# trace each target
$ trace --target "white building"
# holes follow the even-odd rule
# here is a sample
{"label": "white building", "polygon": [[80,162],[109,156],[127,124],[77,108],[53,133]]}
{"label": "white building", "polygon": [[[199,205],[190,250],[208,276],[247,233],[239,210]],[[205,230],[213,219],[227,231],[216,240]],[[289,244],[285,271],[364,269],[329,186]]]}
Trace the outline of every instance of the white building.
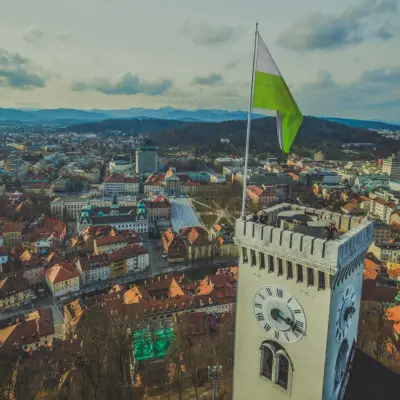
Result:
{"label": "white building", "polygon": [[389,182],[389,186],[391,190],[395,191],[400,192],[400,180],[390,180]]}
{"label": "white building", "polygon": [[126,176],[123,174],[113,174],[104,180],[104,191],[105,195],[113,195],[115,194],[119,196],[122,195],[135,195],[139,193],[139,182],[137,178],[130,176]]}
{"label": "white building", "polygon": [[[315,400],[342,399],[348,380],[357,335],[365,255],[373,238],[373,223],[359,218],[286,204],[282,204],[265,210],[266,224],[253,223],[249,217],[247,221],[236,220],[235,239],[240,249],[240,272],[238,288],[234,378],[234,400],[275,400],[300,399]],[[331,231],[330,239],[324,237],[324,227],[334,222],[338,232]]]}
{"label": "white building", "polygon": [[79,216],[77,218],[77,232],[91,226],[109,225],[119,230],[133,230],[141,234],[146,240],[149,230],[149,224],[146,206],[143,202],[139,202],[136,207],[121,207],[115,196],[110,208],[97,208],[88,202],[82,209]]}
{"label": "white building", "polygon": [[111,275],[110,263],[108,255],[102,254],[97,255],[91,255],[79,257],[76,262],[76,267],[80,275],[82,283],[85,285],[88,285],[102,281],[110,279]]}
{"label": "white building", "polygon": [[[50,204],[52,217],[65,220],[74,221],[79,216],[82,208],[87,204],[88,200],[93,207],[111,207],[113,201],[113,197],[89,197],[84,195],[81,196],[56,197]],[[135,207],[137,204],[137,200],[136,196],[127,196],[123,197],[119,196],[118,201],[119,205],[123,207]]]}
{"label": "white building", "polygon": [[126,265],[126,273],[141,272],[145,270],[149,267],[149,255],[147,250],[141,245],[130,245],[132,246],[127,246],[109,255],[111,262],[116,263],[123,261],[125,261]]}
{"label": "white building", "polygon": [[379,218],[382,221],[388,224],[390,224],[391,217],[392,213],[396,211],[396,207],[395,203],[391,202],[379,197],[375,197],[370,199],[370,206],[369,213],[371,216]]}

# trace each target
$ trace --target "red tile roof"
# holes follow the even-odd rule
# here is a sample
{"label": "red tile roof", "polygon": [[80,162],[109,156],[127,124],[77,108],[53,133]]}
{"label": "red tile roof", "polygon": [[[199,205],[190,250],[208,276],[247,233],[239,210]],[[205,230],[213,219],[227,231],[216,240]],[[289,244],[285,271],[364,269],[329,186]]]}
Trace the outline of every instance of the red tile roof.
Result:
{"label": "red tile roof", "polygon": [[78,273],[73,266],[68,263],[64,263],[62,264],[57,264],[52,267],[46,271],[46,275],[49,281],[53,284],[59,283],[60,282],[65,281],[78,277],[79,275]]}
{"label": "red tile roof", "polygon": [[387,206],[393,209],[397,208],[396,207],[394,203],[393,202],[389,202],[381,198],[378,197],[373,200],[374,201],[379,204],[382,205]]}
{"label": "red tile roof", "polygon": [[[29,314],[25,320],[0,331],[0,335],[2,343],[0,343],[6,346],[12,346],[16,344],[20,346],[28,345],[39,342],[41,337],[52,335],[55,332],[51,307],[46,309],[39,309],[39,310]],[[6,336],[2,335],[6,329],[8,331]]]}
{"label": "red tile roof", "polygon": [[113,174],[104,180],[105,183],[138,183],[138,181],[137,177],[125,176],[127,175],[121,174]]}
{"label": "red tile roof", "polygon": [[113,244],[123,243],[127,241],[127,239],[123,236],[118,234],[114,236],[109,236],[97,238],[95,240],[97,246],[102,247],[100,246],[105,246]]}
{"label": "red tile roof", "polygon": [[17,222],[6,222],[3,226],[3,227],[2,231],[6,233],[18,232],[22,232],[23,228],[23,223]]}
{"label": "red tile roof", "polygon": [[144,246],[137,244],[135,245],[130,245],[118,250],[111,254],[109,256],[110,261],[113,262],[136,257],[140,255],[147,254],[148,254],[148,252],[145,248]]}
{"label": "red tile roof", "polygon": [[164,180],[166,176],[166,174],[156,174],[152,173],[147,179],[145,183],[145,185],[160,185]]}

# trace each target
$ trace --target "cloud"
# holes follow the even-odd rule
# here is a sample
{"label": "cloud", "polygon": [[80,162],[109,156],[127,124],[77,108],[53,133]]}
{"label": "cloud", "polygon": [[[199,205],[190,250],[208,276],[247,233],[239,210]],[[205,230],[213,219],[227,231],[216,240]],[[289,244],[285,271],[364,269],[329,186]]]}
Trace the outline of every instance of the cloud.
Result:
{"label": "cloud", "polygon": [[76,81],[71,83],[71,89],[75,91],[87,91],[91,90],[100,92],[107,95],[130,95],[145,94],[151,96],[157,96],[165,93],[173,87],[173,81],[169,79],[164,79],[153,81],[152,82],[143,80],[137,75],[130,73],[126,73],[119,78],[112,80],[105,78],[98,78],[91,82]]}
{"label": "cloud", "polygon": [[22,37],[24,41],[30,44],[37,45],[44,44],[50,42],[63,42],[65,43],[71,40],[71,35],[67,32],[48,32],[38,29],[30,27],[23,33]]}
{"label": "cloud", "polygon": [[31,90],[35,88],[43,88],[46,84],[46,79],[51,75],[46,73],[35,65],[33,62],[17,53],[12,53],[0,48],[0,87],[8,87],[23,90]]}
{"label": "cloud", "polygon": [[210,75],[206,76],[199,76],[194,78],[192,82],[192,83],[200,85],[217,85],[222,83],[224,79],[222,75],[218,73],[211,73]]}
{"label": "cloud", "polygon": [[187,22],[180,28],[181,34],[188,35],[196,45],[208,46],[212,46],[230,43],[235,41],[243,34],[244,30],[243,28],[238,26],[234,27],[230,26],[212,26],[206,23],[195,24]]}
{"label": "cloud", "polygon": [[378,117],[393,121],[398,119],[400,108],[400,101],[398,95],[400,92],[400,67],[395,67],[391,68],[380,68],[366,71],[362,73],[358,80],[347,84],[337,82],[331,74],[327,71],[320,71],[317,78],[314,82],[304,83],[299,89],[295,91],[295,96],[301,109],[307,114],[318,115],[356,116],[364,118],[373,119]]}
{"label": "cloud", "polygon": [[289,29],[283,31],[276,41],[281,46],[289,49],[301,51],[308,51],[325,49],[330,50],[344,47],[361,43],[369,39],[389,40],[397,34],[387,27],[391,19],[395,19],[399,24],[398,0],[382,0],[378,2],[371,0],[363,0],[361,4],[347,8],[341,15],[328,15],[316,13],[297,19]]}

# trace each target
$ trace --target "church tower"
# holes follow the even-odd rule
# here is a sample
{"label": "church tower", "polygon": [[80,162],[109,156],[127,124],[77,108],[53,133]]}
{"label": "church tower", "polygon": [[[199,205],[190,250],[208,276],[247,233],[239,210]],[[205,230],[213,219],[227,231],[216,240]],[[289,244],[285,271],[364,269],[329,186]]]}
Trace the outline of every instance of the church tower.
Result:
{"label": "church tower", "polygon": [[83,229],[91,226],[92,222],[91,218],[93,207],[90,203],[90,202],[91,201],[87,200],[84,207],[82,208],[80,213],[78,217],[77,218],[77,231],[79,232]]}
{"label": "church tower", "polygon": [[294,399],[301,400],[342,399],[345,391],[357,334],[365,255],[373,237],[373,223],[360,218],[287,204],[281,204],[261,212],[259,222],[253,222],[252,218],[236,220],[235,240],[240,250],[240,260],[237,309],[234,380],[234,400]]}

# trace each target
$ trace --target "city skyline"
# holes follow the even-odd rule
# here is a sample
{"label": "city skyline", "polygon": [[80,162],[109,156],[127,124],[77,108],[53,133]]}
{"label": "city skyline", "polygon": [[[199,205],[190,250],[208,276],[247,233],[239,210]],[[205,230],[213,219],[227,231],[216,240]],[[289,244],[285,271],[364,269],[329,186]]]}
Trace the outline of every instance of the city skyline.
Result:
{"label": "city skyline", "polygon": [[157,108],[169,106],[190,109],[203,108],[246,109],[248,104],[255,22],[259,22],[260,31],[304,114],[380,120],[399,122],[400,101],[397,94],[400,90],[400,55],[394,50],[400,46],[400,9],[398,0],[363,0],[347,2],[343,0],[323,6],[314,0],[307,0],[301,4],[285,1],[271,6],[259,0],[230,2],[229,10],[221,0],[189,4],[180,0],[156,1],[149,4],[119,0],[113,2],[99,1],[71,2],[66,3],[42,0],[36,2],[3,0],[0,23],[0,107],[41,108],[119,109],[134,107]]}

